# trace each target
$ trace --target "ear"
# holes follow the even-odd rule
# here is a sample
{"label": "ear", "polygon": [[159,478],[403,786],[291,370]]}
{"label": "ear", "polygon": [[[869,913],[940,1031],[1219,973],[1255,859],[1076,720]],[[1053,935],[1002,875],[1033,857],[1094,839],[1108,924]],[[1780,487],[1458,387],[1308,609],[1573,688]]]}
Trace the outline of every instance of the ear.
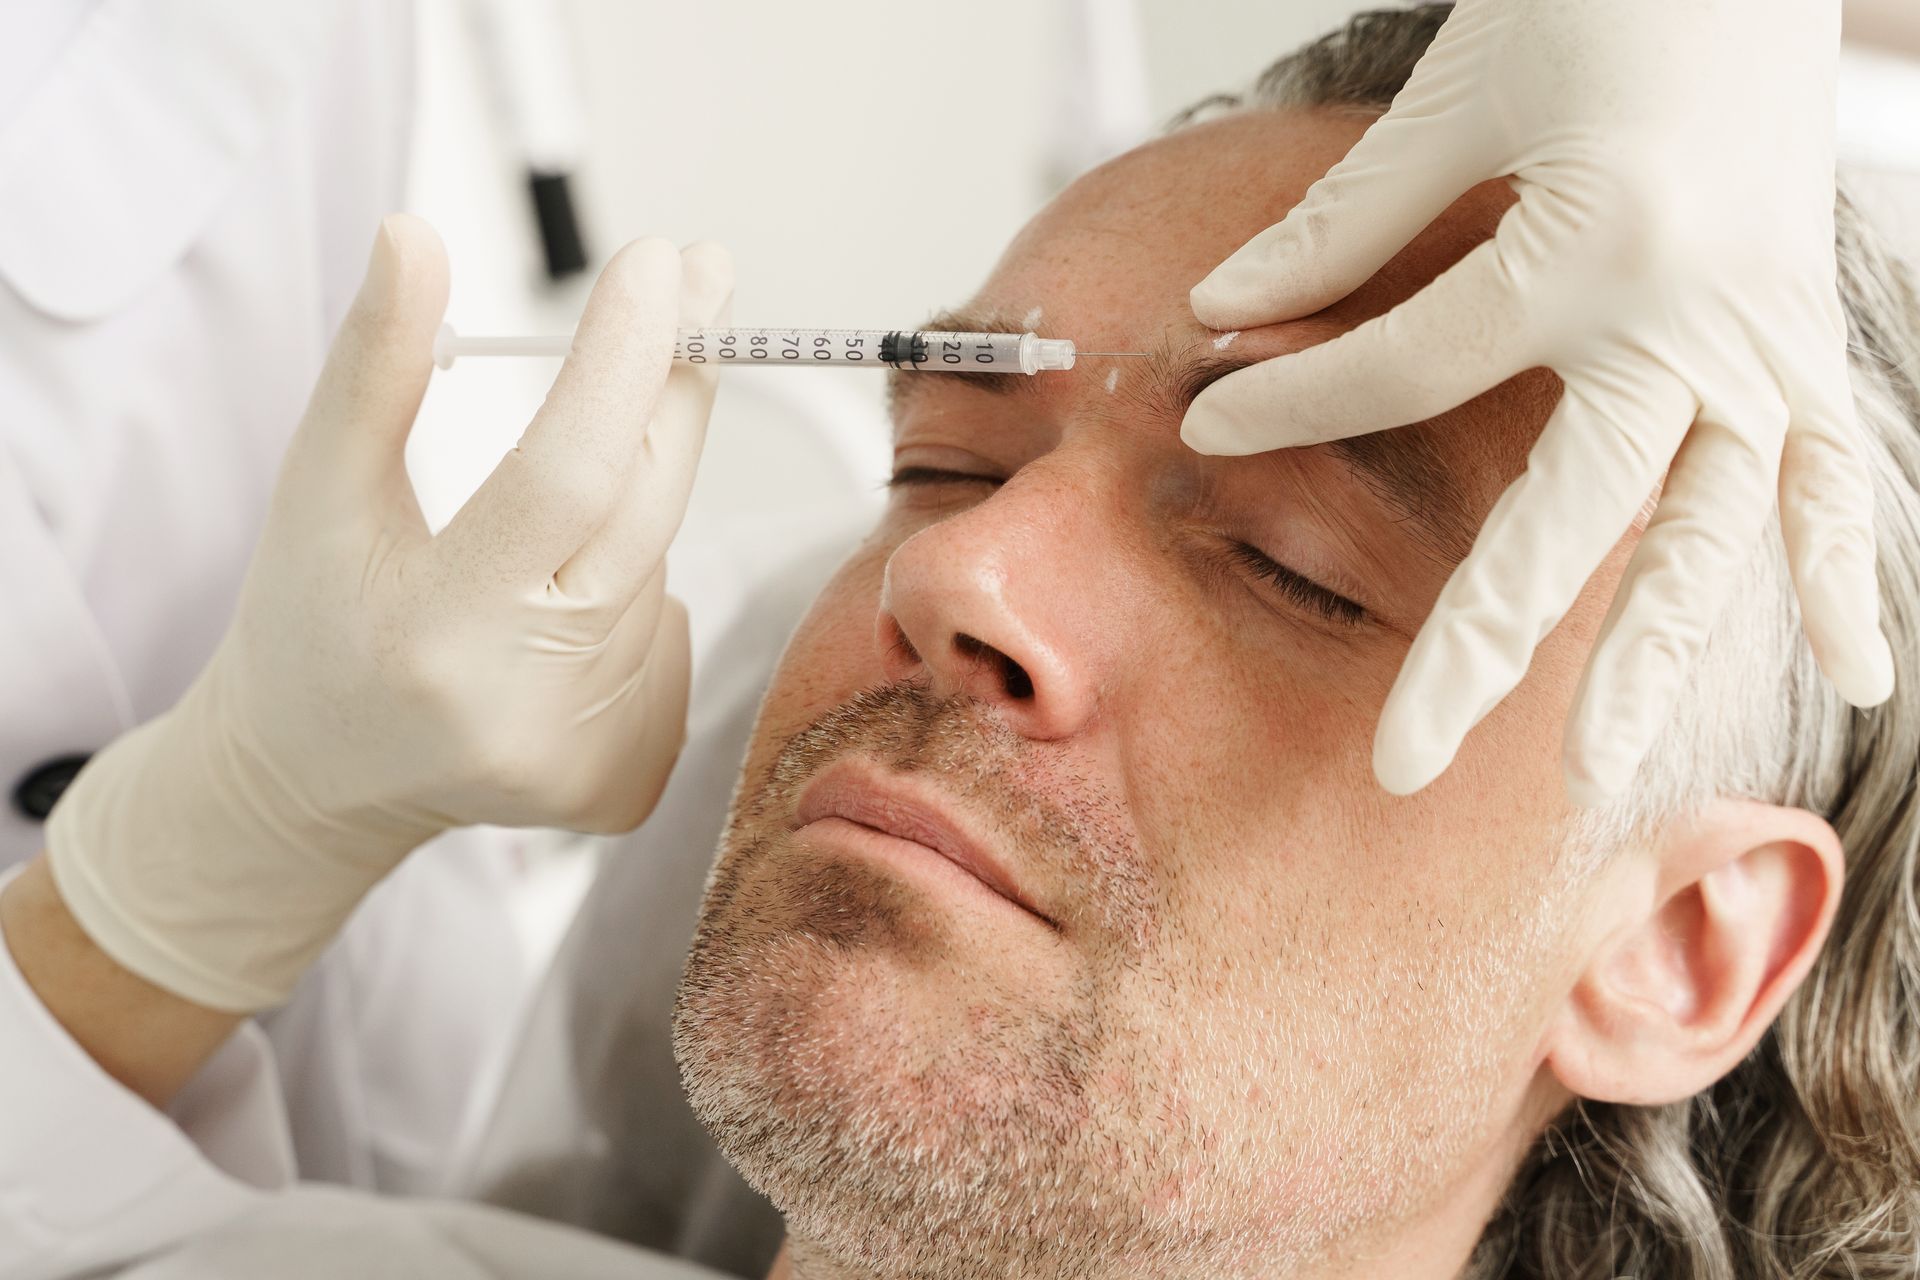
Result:
{"label": "ear", "polygon": [[1843,858],[1838,838],[1826,822],[1810,812],[1748,801],[1723,800],[1674,832],[1638,866],[1612,882],[1618,918],[1577,980],[1546,1040],[1546,1065],[1565,1088],[1581,1098],[1651,1106],[1692,1096],[1719,1080],[1750,1052],[1810,968],[1825,938],[1843,886]]}

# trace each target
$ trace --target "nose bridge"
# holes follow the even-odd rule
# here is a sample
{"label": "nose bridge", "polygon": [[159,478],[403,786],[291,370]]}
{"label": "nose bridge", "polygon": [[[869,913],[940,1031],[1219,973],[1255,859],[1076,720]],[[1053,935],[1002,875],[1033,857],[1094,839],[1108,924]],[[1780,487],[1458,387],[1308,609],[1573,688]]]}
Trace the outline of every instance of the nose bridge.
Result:
{"label": "nose bridge", "polygon": [[926,677],[940,694],[964,693],[997,703],[1012,727],[1028,736],[1051,739],[1071,736],[1093,716],[1109,671],[1117,632],[1107,574],[1116,557],[1114,522],[1101,518],[1104,486],[1096,470],[1045,460],[1025,468],[990,498],[907,539],[887,562],[876,637],[890,678]]}

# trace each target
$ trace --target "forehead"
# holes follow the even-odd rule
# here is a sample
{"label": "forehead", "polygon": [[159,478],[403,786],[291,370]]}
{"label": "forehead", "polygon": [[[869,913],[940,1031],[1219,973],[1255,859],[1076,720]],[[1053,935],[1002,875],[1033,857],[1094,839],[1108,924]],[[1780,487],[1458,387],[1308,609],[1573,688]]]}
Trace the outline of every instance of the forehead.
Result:
{"label": "forehead", "polygon": [[1137,316],[1144,296],[1162,311],[1253,233],[1279,220],[1363,133],[1367,120],[1319,113],[1245,112],[1191,127],[1138,148],[1082,176],[1035,216],[1010,244],[981,293],[982,302],[1013,295],[1042,295],[1074,313],[1083,325],[1111,312]]}
{"label": "forehead", "polygon": [[[1017,317],[1041,308],[1037,331],[1073,339],[1085,350],[1209,349],[1215,336],[1195,321],[1187,298],[1193,285],[1255,234],[1280,220],[1359,138],[1371,119],[1344,112],[1244,111],[1182,130],[1143,146],[1085,175],[1041,211],[1013,240],[968,310]],[[1513,198],[1504,183],[1473,187],[1350,296],[1314,315],[1242,333],[1233,340],[1233,355],[1264,358],[1325,341],[1406,299],[1490,235]],[[1470,453],[1488,483],[1484,506],[1520,468],[1559,391],[1552,374],[1536,370],[1429,424],[1409,429],[1453,454]],[[1101,377],[1052,379],[1043,392],[1067,411],[1072,400],[1098,393]],[[1121,376],[1134,377],[1139,362],[1128,362]]]}

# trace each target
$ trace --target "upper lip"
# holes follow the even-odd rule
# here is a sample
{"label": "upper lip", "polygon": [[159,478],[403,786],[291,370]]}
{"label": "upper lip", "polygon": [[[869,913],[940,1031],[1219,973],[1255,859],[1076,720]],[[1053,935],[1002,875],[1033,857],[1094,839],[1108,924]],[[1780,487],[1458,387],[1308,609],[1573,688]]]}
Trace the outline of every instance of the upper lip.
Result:
{"label": "upper lip", "polygon": [[935,796],[895,774],[863,761],[843,760],[829,767],[805,788],[797,805],[795,828],[835,816],[927,847],[957,865],[997,893],[1056,929],[1056,923],[1034,905],[1013,875]]}

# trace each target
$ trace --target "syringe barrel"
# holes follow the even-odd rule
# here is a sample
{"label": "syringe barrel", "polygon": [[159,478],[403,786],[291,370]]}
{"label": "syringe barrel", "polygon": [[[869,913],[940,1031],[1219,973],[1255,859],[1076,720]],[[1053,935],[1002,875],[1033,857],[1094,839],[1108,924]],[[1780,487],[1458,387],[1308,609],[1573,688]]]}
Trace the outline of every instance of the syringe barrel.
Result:
{"label": "syringe barrel", "polygon": [[1035,339],[1032,334],[971,333],[921,330],[701,329],[681,332],[675,350],[675,359],[695,363],[765,367],[877,365],[904,370],[980,373],[1034,373],[1040,368],[1071,368],[1070,353],[1063,360],[1035,354],[1057,346],[1071,352],[1071,343]]}
{"label": "syringe barrel", "polygon": [[673,358],[695,364],[708,363],[745,366],[819,366],[880,364],[885,330],[753,329],[697,329],[680,331]]}
{"label": "syringe barrel", "polygon": [[[1076,352],[1072,340],[1039,337],[1032,333],[1009,333],[836,329],[701,328],[678,331],[673,359],[687,363],[771,367],[885,367],[908,371],[989,374],[1015,373],[1026,374],[1074,368]],[[434,360],[445,370],[464,355],[565,357],[571,348],[572,335],[516,336],[462,336],[443,323],[434,342]]]}

